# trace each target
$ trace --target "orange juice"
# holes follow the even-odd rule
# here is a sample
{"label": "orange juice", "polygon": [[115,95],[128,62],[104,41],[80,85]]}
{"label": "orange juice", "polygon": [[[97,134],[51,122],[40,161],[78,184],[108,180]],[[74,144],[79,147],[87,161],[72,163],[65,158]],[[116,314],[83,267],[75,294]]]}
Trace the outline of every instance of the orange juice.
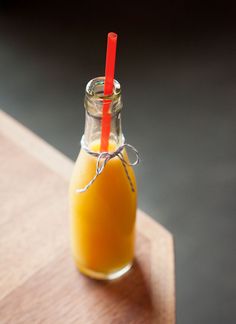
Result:
{"label": "orange juice", "polygon": [[[136,185],[135,176],[132,167],[127,165],[127,170],[133,184],[135,191],[133,192],[121,161],[116,156],[108,162],[103,171],[89,188],[84,192],[78,193],[76,190],[84,187],[95,175],[97,158],[93,156],[81,149],[74,168],[70,186],[71,237],[73,256],[78,269],[83,273],[95,278],[110,279],[120,276],[130,268],[134,255],[135,227],[136,210]],[[99,152],[100,145],[100,141],[93,141],[88,148],[93,151]],[[116,143],[109,141],[109,151],[117,150]],[[125,160],[129,161],[124,148],[123,152]]]}

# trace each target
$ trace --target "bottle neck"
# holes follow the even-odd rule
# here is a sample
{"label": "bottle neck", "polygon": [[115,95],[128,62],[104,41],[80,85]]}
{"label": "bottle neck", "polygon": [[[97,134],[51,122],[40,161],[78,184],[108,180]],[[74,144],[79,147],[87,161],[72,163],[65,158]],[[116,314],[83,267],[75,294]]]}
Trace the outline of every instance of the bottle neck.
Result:
{"label": "bottle neck", "polygon": [[[86,146],[88,147],[94,142],[100,142],[101,136],[101,130],[102,118],[99,118],[92,116],[86,111],[85,122],[84,138]],[[117,114],[112,116],[111,121],[111,127],[109,140],[119,146],[123,144],[123,140],[121,124],[121,118],[120,113]]]}
{"label": "bottle neck", "polygon": [[109,100],[110,103],[109,108],[109,112],[111,115],[111,124],[109,141],[119,146],[123,144],[123,138],[121,124],[121,113],[122,105],[120,88],[120,84],[116,81],[114,81],[113,95],[105,97],[103,93],[104,85],[104,77],[99,77],[92,80],[87,84],[86,88],[84,104],[86,113],[85,118],[85,123],[84,138],[85,144],[88,148],[94,142],[100,143],[101,135],[102,116],[104,100]]}

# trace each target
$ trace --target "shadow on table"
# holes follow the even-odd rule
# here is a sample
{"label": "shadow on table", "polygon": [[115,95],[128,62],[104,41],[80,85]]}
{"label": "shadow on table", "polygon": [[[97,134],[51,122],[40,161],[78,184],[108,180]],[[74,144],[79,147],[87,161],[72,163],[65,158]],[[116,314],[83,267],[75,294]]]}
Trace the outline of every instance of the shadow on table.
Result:
{"label": "shadow on table", "polygon": [[154,309],[153,307],[152,300],[150,282],[150,276],[144,274],[143,270],[138,260],[135,260],[134,264],[131,270],[121,278],[111,281],[92,281],[91,284],[100,290],[100,298],[104,298],[104,300],[108,301],[107,307],[110,308],[111,304],[117,306],[113,309],[116,309],[116,313],[112,315],[114,315],[114,319],[119,320],[123,319],[120,323],[133,321],[131,323],[147,323],[151,320]]}

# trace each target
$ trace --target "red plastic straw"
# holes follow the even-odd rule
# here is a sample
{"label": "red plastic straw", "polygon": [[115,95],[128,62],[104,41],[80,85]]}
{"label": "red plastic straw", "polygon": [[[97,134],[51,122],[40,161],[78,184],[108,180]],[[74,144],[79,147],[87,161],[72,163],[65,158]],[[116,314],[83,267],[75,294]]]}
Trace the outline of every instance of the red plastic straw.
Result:
{"label": "red plastic straw", "polygon": [[[104,96],[111,95],[113,92],[114,73],[115,69],[116,49],[117,41],[117,34],[112,32],[108,33],[107,42],[106,63],[105,72]],[[111,101],[109,100],[104,100],[103,106],[102,125],[101,139],[100,152],[108,151],[108,148],[111,124],[111,115],[109,111]]]}

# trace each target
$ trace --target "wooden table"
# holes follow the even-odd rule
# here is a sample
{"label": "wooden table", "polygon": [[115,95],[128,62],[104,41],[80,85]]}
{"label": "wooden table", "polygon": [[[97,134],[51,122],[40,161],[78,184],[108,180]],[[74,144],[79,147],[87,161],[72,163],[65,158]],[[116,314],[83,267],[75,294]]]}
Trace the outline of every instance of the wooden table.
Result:
{"label": "wooden table", "polygon": [[67,197],[68,183],[73,164],[70,160],[17,122],[4,112],[0,112],[0,125],[1,129],[0,148],[0,195],[1,199],[0,224],[0,323],[29,324],[39,323],[60,324],[80,323],[85,324],[94,323],[98,324],[117,323],[155,323],[170,324],[175,323],[175,291],[173,239],[171,234],[163,227],[139,210],[137,220],[137,236],[136,259],[133,269],[123,278],[110,282],[99,282],[86,278],[77,272],[72,261],[69,248],[68,211]]}

